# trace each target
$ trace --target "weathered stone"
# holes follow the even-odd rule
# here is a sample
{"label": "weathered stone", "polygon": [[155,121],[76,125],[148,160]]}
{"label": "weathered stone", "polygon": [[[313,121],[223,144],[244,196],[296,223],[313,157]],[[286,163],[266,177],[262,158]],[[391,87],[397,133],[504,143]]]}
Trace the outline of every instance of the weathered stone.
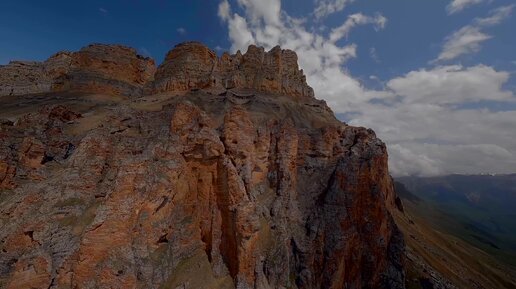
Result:
{"label": "weathered stone", "polygon": [[194,42],[178,44],[174,49],[169,52],[166,57],[164,62],[159,66],[155,76],[155,81],[152,85],[152,91],[156,93],[170,91],[188,91],[195,88],[206,88],[213,87],[215,79],[212,79],[212,75],[217,65],[217,55],[207,47],[199,43]]}
{"label": "weathered stone", "polygon": [[307,85],[305,76],[298,66],[296,53],[290,50],[283,50],[278,46],[267,52],[262,48],[251,45],[245,55],[238,52],[234,55],[224,53],[220,58],[211,50],[203,44],[195,42],[187,42],[178,45],[168,53],[164,61],[157,70],[153,60],[138,55],[134,49],[118,45],[93,44],[83,48],[77,52],[61,52],[54,55],[44,62],[14,62],[0,68],[0,96],[45,93],[57,91],[69,91],[131,96],[168,92],[181,93],[201,89],[244,89],[277,94],[288,95],[292,97],[314,97],[313,89]]}
{"label": "weathered stone", "polygon": [[33,94],[60,91],[67,91],[132,96],[142,96],[144,85],[153,79],[156,68],[153,60],[138,55],[134,49],[118,45],[110,45],[94,44],[86,47],[77,52],[61,52],[54,55],[44,62],[12,62],[5,66],[0,67],[0,96]]}
{"label": "weathered stone", "polygon": [[18,61],[11,61],[8,65],[0,66],[0,96],[32,94],[46,92],[50,91],[51,85],[51,80],[45,72],[44,65],[38,62]]}
{"label": "weathered stone", "polygon": [[[0,124],[0,287],[13,288],[323,288],[404,288],[403,239],[389,213],[395,206],[393,184],[388,172],[386,147],[370,129],[350,127],[338,121],[325,104],[290,85],[301,79],[293,54],[277,49],[267,53],[253,46],[244,56],[231,56],[240,61],[235,71],[200,44],[186,44],[173,50],[158,71],[157,88],[173,91],[196,88],[201,90],[180,95],[153,95],[100,108],[91,100],[78,112],[61,105],[34,109],[14,121]],[[116,63],[100,64],[96,47],[80,56],[74,67],[94,67],[96,80],[121,67]],[[250,90],[244,102],[235,101],[235,94],[215,95],[209,90],[223,84],[230,71],[235,72],[235,87]],[[147,80],[134,78],[130,68],[113,76],[132,85],[143,85]],[[104,117],[98,126],[84,127],[85,118],[93,118],[96,113]],[[216,70],[208,64],[216,60]],[[259,79],[270,74],[270,79]]]}
{"label": "weathered stone", "polygon": [[306,78],[298,66],[295,52],[288,50],[283,50],[278,46],[267,52],[260,48],[253,45],[249,46],[248,50],[243,56],[239,51],[234,56],[224,53],[220,59],[216,54],[207,47],[202,44],[194,42],[189,42],[178,45],[168,53],[164,63],[160,65],[155,77],[155,82],[150,84],[149,89],[153,93],[168,92],[183,92],[195,89],[245,89],[287,95],[294,97],[313,97],[313,90],[306,83]]}
{"label": "weathered stone", "polygon": [[152,59],[143,57],[137,54],[133,48],[116,45],[109,45],[95,44],[86,47],[73,54],[70,70],[60,78],[57,79],[54,85],[54,90],[65,90],[102,93],[107,94],[134,96],[142,96],[144,85],[153,78],[155,71],[155,65]]}

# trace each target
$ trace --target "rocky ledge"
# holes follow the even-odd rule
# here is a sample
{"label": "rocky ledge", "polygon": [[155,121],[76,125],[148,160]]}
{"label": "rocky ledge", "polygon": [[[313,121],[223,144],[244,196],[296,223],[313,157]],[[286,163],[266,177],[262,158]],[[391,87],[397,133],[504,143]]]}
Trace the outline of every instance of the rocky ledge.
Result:
{"label": "rocky ledge", "polygon": [[12,62],[0,68],[0,96],[33,94],[64,91],[68,91],[133,96],[142,96],[144,85],[151,81],[156,69],[153,60],[138,55],[134,49],[116,45],[93,44],[86,47],[77,52],[60,52],[43,62]]}
{"label": "rocky ledge", "polygon": [[150,89],[153,93],[171,91],[187,91],[191,89],[207,88],[218,89],[229,89],[238,88],[264,92],[277,93],[291,96],[314,97],[312,88],[307,85],[303,71],[299,69],[295,52],[288,50],[283,50],[278,46],[267,52],[262,48],[251,45],[243,56],[239,50],[235,55],[224,53],[220,59],[213,51],[201,44],[194,42],[190,42],[178,45],[168,53],[164,62],[157,70],[154,82],[150,84]]}
{"label": "rocky ledge", "polygon": [[[386,147],[371,130],[349,126],[337,120],[325,103],[314,98],[295,62],[295,54],[276,48],[269,52],[253,47],[244,55],[224,55],[220,59],[200,44],[184,44],[173,49],[152,78],[151,60],[134,56],[134,51],[108,46],[94,46],[78,53],[58,55],[59,63],[71,63],[72,70],[61,70],[57,64],[51,77],[47,64],[43,64],[45,79],[60,79],[59,88],[74,87],[89,91],[90,84],[78,85],[76,79],[89,79],[95,84],[93,92],[121,93],[128,89],[149,91],[140,98],[116,99],[73,93],[0,98],[0,108],[19,100],[25,105],[18,115],[0,109],[0,159],[0,288],[7,288],[307,288],[404,288],[403,252],[404,241],[390,214],[395,208],[395,192],[388,172]],[[110,61],[110,57],[97,49],[125,52],[124,64]],[[111,89],[112,83],[122,84],[123,89]],[[50,105],[56,96],[62,105]],[[246,88],[246,93],[235,93],[236,88]],[[83,76],[83,67],[88,67],[88,77]],[[186,90],[183,94],[165,92]]]}
{"label": "rocky ledge", "polygon": [[306,79],[297,62],[297,56],[294,52],[276,47],[266,53],[264,49],[252,45],[244,55],[239,51],[234,55],[224,53],[220,58],[211,50],[203,44],[195,42],[186,42],[178,45],[168,53],[165,60],[157,69],[152,59],[141,56],[134,49],[118,45],[92,44],[76,52],[60,52],[44,62],[13,62],[0,68],[0,96],[11,95],[20,95],[62,91],[111,94],[138,97],[148,94],[168,92],[185,92],[195,89],[243,89],[287,95],[295,97],[314,97],[313,90],[306,83]]}

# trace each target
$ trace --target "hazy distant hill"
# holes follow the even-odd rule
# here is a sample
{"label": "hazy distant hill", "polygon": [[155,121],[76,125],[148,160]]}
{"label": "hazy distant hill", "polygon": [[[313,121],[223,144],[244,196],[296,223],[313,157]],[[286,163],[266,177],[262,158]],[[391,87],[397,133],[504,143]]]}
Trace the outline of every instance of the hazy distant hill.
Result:
{"label": "hazy distant hill", "polygon": [[[454,175],[424,178],[418,177],[403,177],[398,179],[414,197],[422,199],[425,203],[420,213],[426,216],[428,220],[443,229],[480,248],[506,262],[516,265],[516,174],[509,175]],[[398,192],[404,197],[403,190],[398,188]]]}
{"label": "hazy distant hill", "polygon": [[507,176],[453,176],[430,178],[407,177],[395,180],[395,189],[403,204],[404,212],[394,212],[395,220],[406,239],[406,265],[407,271],[406,288],[413,289],[439,288],[444,289],[469,288],[497,288],[516,289],[516,255],[514,249],[514,220],[515,175]]}

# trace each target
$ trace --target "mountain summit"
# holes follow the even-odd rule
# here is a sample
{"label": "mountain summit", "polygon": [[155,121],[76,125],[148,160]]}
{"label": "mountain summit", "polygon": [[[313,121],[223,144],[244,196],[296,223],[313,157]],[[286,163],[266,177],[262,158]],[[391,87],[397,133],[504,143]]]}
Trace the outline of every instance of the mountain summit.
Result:
{"label": "mountain summit", "polygon": [[278,93],[293,96],[314,97],[313,89],[307,85],[303,71],[298,68],[296,53],[290,50],[283,50],[278,46],[266,53],[262,47],[250,46],[245,55],[238,51],[234,56],[224,52],[221,58],[203,44],[196,42],[186,42],[178,45],[168,53],[164,62],[156,69],[154,60],[137,54],[135,49],[117,45],[92,44],[76,52],[60,52],[43,62],[27,62],[15,61],[0,68],[0,95],[19,95],[63,91],[111,93],[116,95],[137,96],[165,92],[180,91],[185,92],[194,89],[248,89],[263,92]]}
{"label": "mountain summit", "polygon": [[404,288],[403,252],[405,243],[389,212],[395,208],[395,191],[388,171],[386,146],[370,129],[349,126],[337,120],[324,101],[317,100],[298,67],[296,53],[277,47],[269,51],[253,46],[244,54],[218,56],[201,43],[183,43],[169,52],[164,62],[156,68],[153,60],[138,55],[134,49],[113,45],[91,45],[76,52],[61,52],[44,62],[15,62],[0,68],[0,243],[0,288],[367,288]]}

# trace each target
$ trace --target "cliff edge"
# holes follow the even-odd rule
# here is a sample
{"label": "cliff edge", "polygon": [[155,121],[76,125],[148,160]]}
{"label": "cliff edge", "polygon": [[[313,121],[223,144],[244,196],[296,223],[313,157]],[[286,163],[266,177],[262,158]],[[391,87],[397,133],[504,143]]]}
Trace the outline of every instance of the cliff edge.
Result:
{"label": "cliff edge", "polygon": [[[4,96],[0,99],[0,151],[0,288],[347,288],[404,288],[403,252],[405,243],[389,212],[395,208],[395,192],[388,170],[386,145],[369,129],[352,127],[338,121],[324,102],[316,99],[297,65],[297,56],[291,51],[275,48],[268,52],[253,46],[244,54],[217,56],[203,45],[189,42],[175,47],[157,69],[151,59],[140,57],[132,49],[108,45],[93,45],[75,53],[60,53],[44,63],[12,64],[0,69]],[[24,76],[14,80],[12,70]]]}
{"label": "cliff edge", "polygon": [[206,46],[197,42],[187,42],[178,45],[168,53],[163,63],[157,69],[154,60],[140,55],[132,48],[116,45],[93,44],[83,48],[77,52],[60,52],[43,62],[14,61],[0,68],[0,96],[33,94],[64,91],[95,93],[104,93],[136,97],[151,94],[167,92],[185,92],[195,89],[246,89],[263,92],[275,93],[293,96],[314,97],[313,89],[307,85],[303,71],[299,69],[295,52],[288,50],[282,50],[279,46],[266,53],[263,48],[251,45],[245,54],[238,52],[234,55],[224,53],[220,58]]}

